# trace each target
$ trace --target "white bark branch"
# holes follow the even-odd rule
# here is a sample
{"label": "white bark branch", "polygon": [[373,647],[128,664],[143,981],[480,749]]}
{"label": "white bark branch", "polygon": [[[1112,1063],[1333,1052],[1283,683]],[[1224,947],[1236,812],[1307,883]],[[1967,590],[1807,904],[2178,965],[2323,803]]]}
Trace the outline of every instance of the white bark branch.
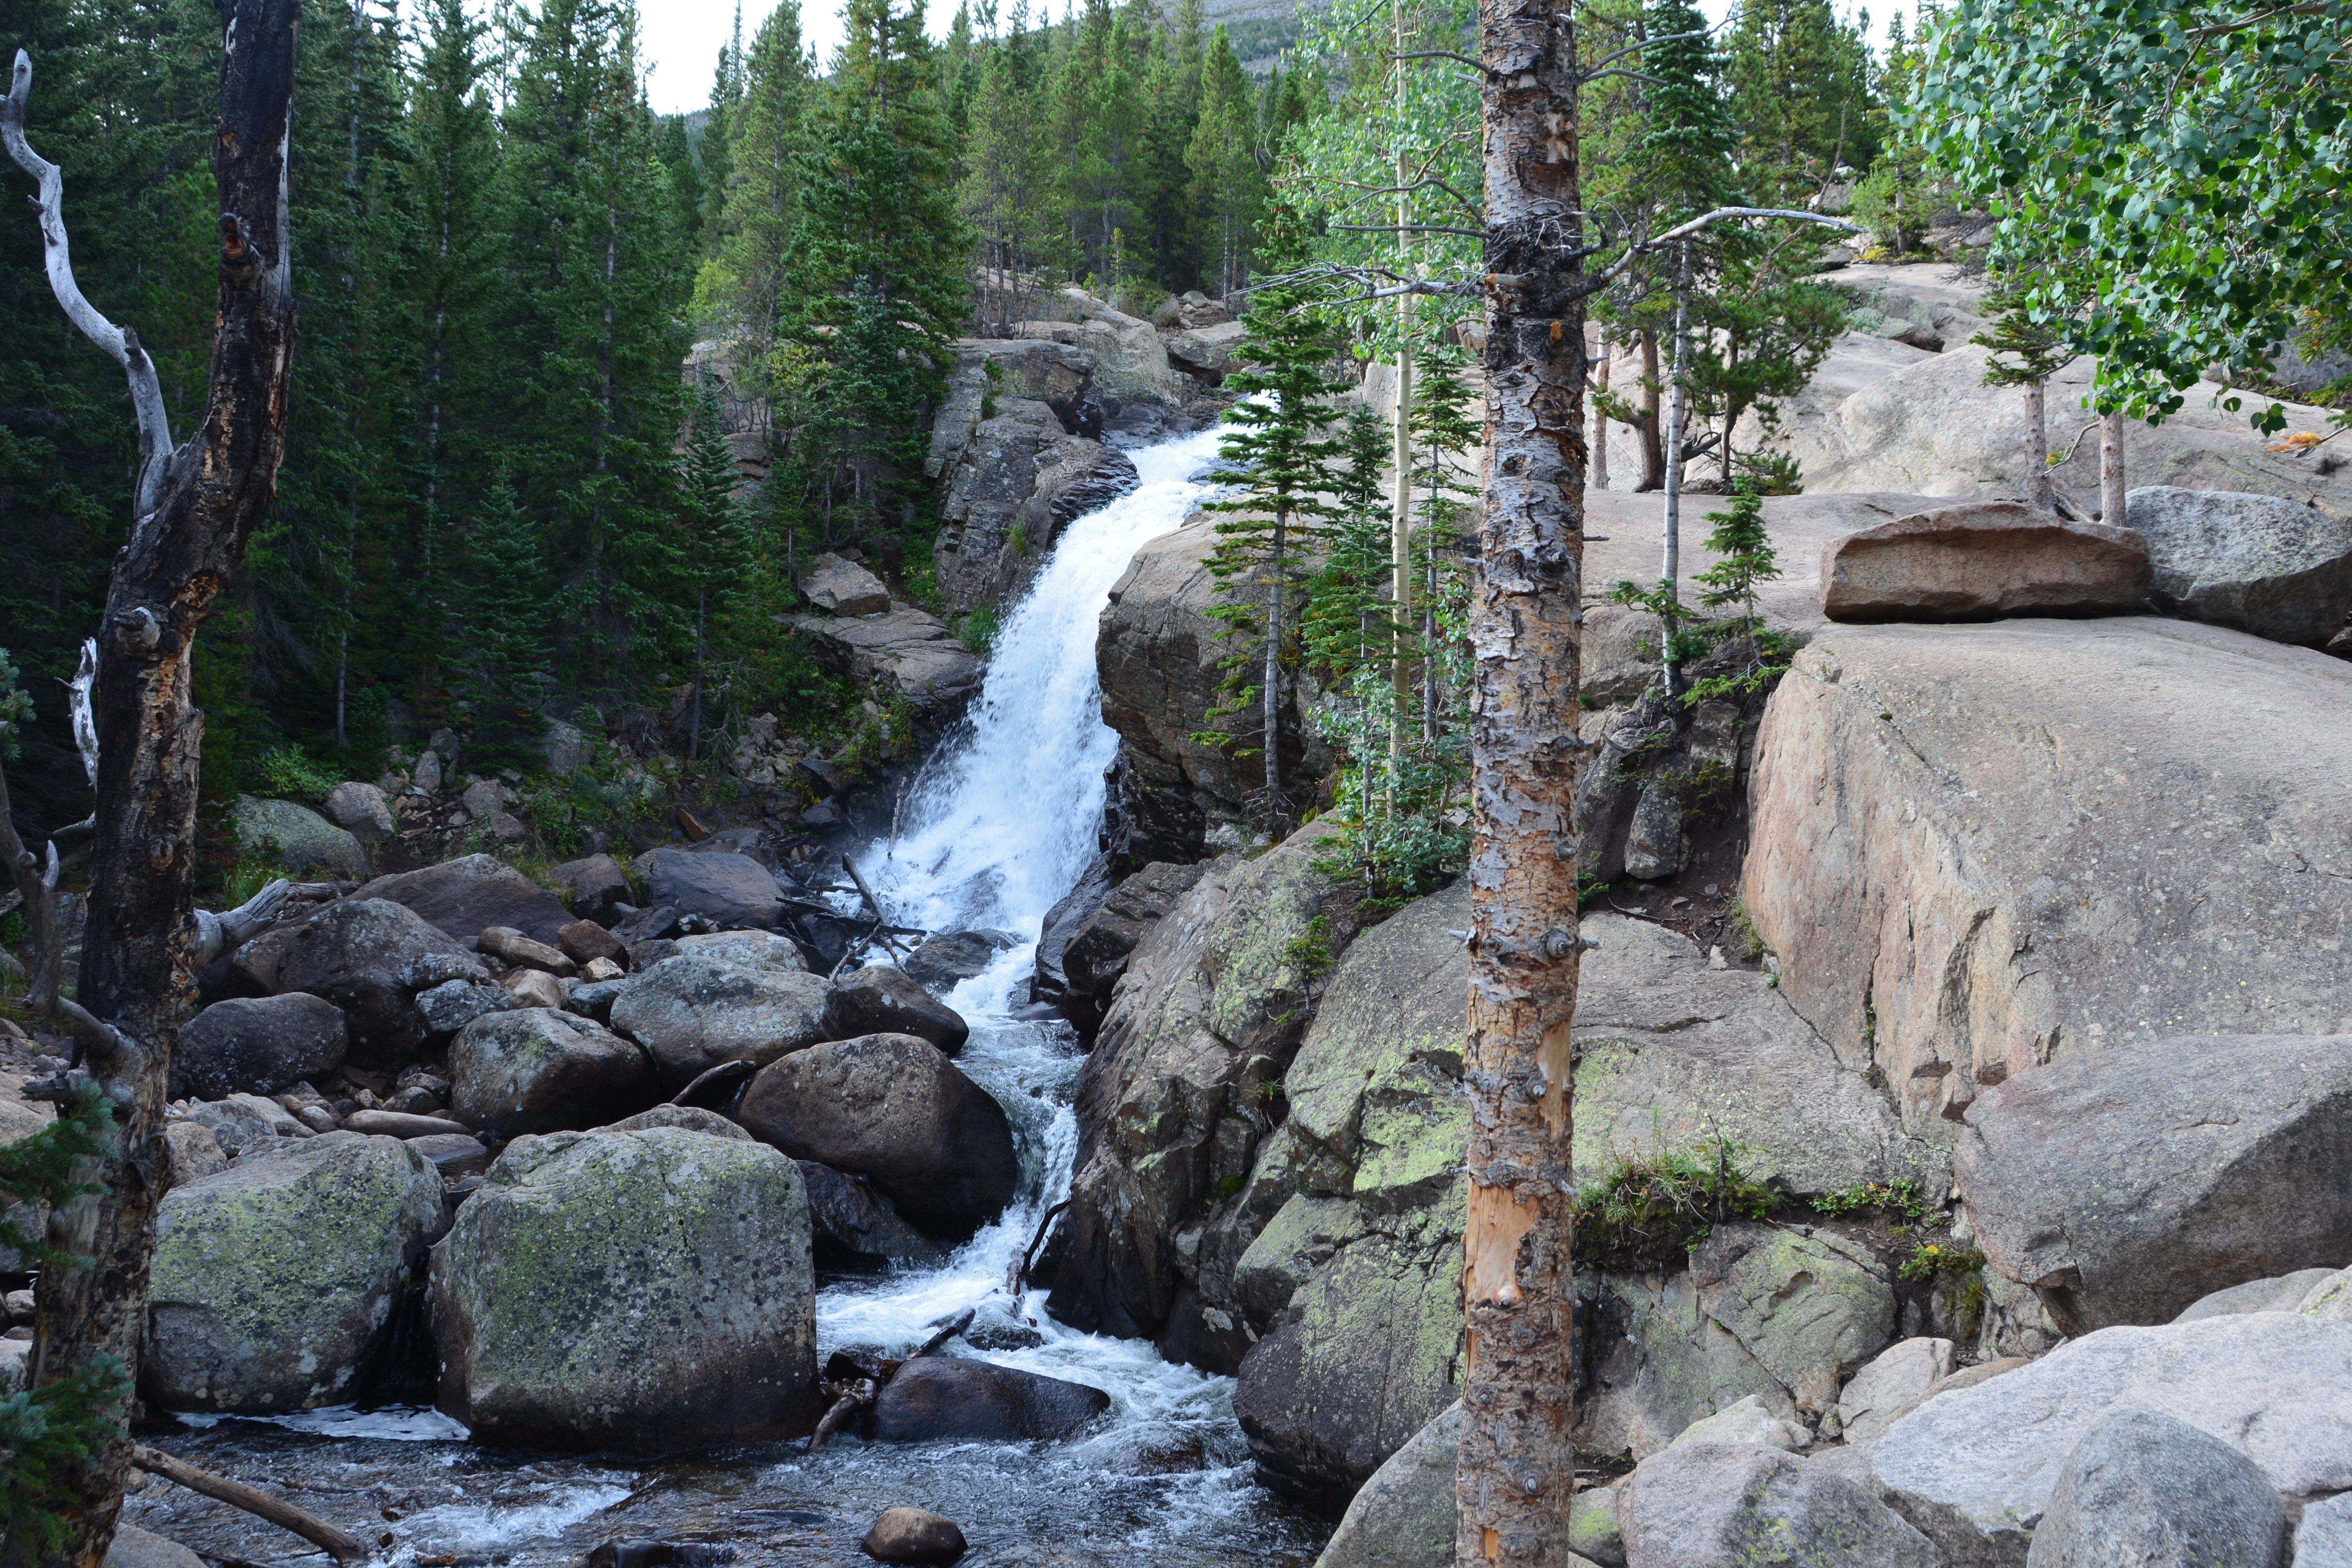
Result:
{"label": "white bark branch", "polygon": [[90,695],[97,677],[98,653],[95,639],[84,639],[76,675],[68,682],[70,729],[89,784],[95,789],[98,781],[99,744]]}
{"label": "white bark branch", "polygon": [[12,86],[5,100],[0,100],[0,137],[15,163],[37,182],[47,276],[58,301],[72,324],[125,369],[137,416],[140,437],[140,466],[133,518],[144,519],[154,508],[172,453],[168,416],[157,372],[131,330],[115,326],[86,299],[74,277],[62,207],[62,170],[33,152],[25,136],[25,122],[33,68],[28,55],[20,48],[16,57]]}

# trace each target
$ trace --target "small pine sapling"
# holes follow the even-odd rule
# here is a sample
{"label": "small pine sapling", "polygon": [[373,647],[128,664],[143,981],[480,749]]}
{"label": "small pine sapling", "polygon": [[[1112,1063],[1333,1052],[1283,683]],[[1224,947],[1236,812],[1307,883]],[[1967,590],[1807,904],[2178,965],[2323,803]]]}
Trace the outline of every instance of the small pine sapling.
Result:
{"label": "small pine sapling", "polygon": [[1765,626],[1756,597],[1759,585],[1781,575],[1766,526],[1759,494],[1743,480],[1734,493],[1728,511],[1707,513],[1707,521],[1716,525],[1706,544],[1718,558],[1716,563],[1696,576],[1700,605],[1710,610],[1734,609],[1734,615],[1712,624],[1709,632],[1718,644],[1745,644],[1746,658],[1738,670],[1695,681],[1685,700],[1690,702],[1756,692],[1789,668],[1789,639]]}
{"label": "small pine sapling", "polygon": [[1993,317],[1990,331],[1974,335],[1969,342],[1990,351],[1982,378],[1985,385],[2021,388],[2026,424],[2025,458],[2030,503],[2042,510],[2055,510],[2058,495],[2050,473],[2045,387],[2049,377],[2073,360],[2066,321],[2035,303],[2032,294],[2015,279],[2007,279],[1988,297],[1987,305]]}

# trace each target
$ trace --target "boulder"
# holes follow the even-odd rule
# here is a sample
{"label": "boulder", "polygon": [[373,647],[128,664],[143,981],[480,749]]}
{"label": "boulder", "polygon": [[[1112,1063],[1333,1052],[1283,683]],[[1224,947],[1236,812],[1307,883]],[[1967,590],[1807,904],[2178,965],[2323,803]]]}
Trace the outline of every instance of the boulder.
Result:
{"label": "boulder", "polygon": [[2352,1493],[2316,1501],[2305,1509],[2294,1538],[2293,1568],[2338,1568],[2352,1562]]}
{"label": "boulder", "polygon": [[864,566],[831,552],[819,553],[802,572],[801,592],[818,610],[829,615],[852,618],[889,609],[889,595],[887,587]]}
{"label": "boulder", "polygon": [[903,963],[904,972],[923,986],[943,991],[984,972],[1000,953],[1020,944],[1020,938],[1009,931],[982,930],[943,932],[922,941]]}
{"label": "boulder", "polygon": [[466,1133],[440,1133],[405,1139],[404,1142],[436,1169],[445,1183],[465,1177],[486,1172],[490,1157],[488,1146],[477,1138]]}
{"label": "boulder", "polygon": [[638,858],[635,867],[646,879],[652,905],[674,908],[681,914],[698,915],[715,925],[729,927],[762,927],[773,924],[781,908],[775,878],[760,861],[738,853],[698,853],[674,848],[656,848]]}
{"label": "boulder", "polygon": [[1174,366],[1212,386],[1219,385],[1234,363],[1247,330],[1242,322],[1229,321],[1198,327],[1167,336],[1163,342],[1170,360]]}
{"label": "boulder", "polygon": [[2090,1426],[2065,1461],[2033,1533],[2027,1568],[2198,1568],[2224,1563],[2268,1565],[2279,1563],[2289,1536],[2284,1511],[2264,1472],[2237,1448],[2171,1415],[2120,1408],[2105,1414]]}
{"label": "boulder", "polygon": [[1204,867],[1152,861],[1115,885],[1099,889],[1089,906],[1066,910],[1065,923],[1057,928],[1051,914],[1038,949],[1040,994],[1053,997],[1084,1033],[1097,1028],[1118,982],[1139,942],[1201,878]]}
{"label": "boulder", "polygon": [[1752,1445],[1700,1443],[1673,1447],[1644,1460],[1619,1488],[1619,1516],[1629,1568],[1807,1568],[1833,1563],[1839,1568],[1947,1568],[1931,1541],[1877,1499],[1864,1484],[1812,1467],[1774,1448]]}
{"label": "boulder", "polygon": [[[1761,942],[1780,960],[1782,993],[1848,1064],[1875,1068],[1913,1128],[1959,1118],[1981,1089],[2068,1055],[2179,1035],[2328,1033],[2352,1013],[2352,865],[2340,827],[2352,810],[2352,668],[2320,655],[2192,623],[2137,617],[1946,626],[1838,627],[1817,636],[1771,697],[1757,742],[1741,898]],[[2296,736],[2291,753],[2242,742],[2254,716],[2267,732]]]}
{"label": "boulder", "polygon": [[510,990],[486,980],[452,979],[417,993],[414,1002],[427,1034],[436,1037],[453,1035],[486,1014],[507,1010],[520,1005]]}
{"label": "boulder", "polygon": [[1770,1414],[1760,1394],[1749,1394],[1725,1409],[1694,1422],[1675,1437],[1669,1447],[1698,1443],[1769,1447],[1786,1452],[1798,1452],[1810,1446],[1811,1436],[1805,1429]]}
{"label": "boulder", "polygon": [[573,915],[609,924],[624,907],[634,904],[634,894],[626,877],[613,856],[602,853],[559,864],[549,870],[546,879],[570,902]]}
{"label": "boulder", "polygon": [[118,1522],[112,1542],[104,1559],[104,1568],[205,1568],[205,1560],[181,1543],[131,1524]]}
{"label": "boulder", "polygon": [[374,1135],[382,1135],[407,1140],[429,1136],[469,1134],[471,1130],[463,1123],[440,1116],[381,1109],[360,1109],[342,1119],[346,1129]]}
{"label": "boulder", "polygon": [[1869,1452],[1873,1478],[1891,1503],[1941,1547],[1956,1568],[2021,1564],[2069,1456],[2104,1416],[2128,1408],[2175,1417],[2246,1455],[2291,1503],[2352,1489],[2352,1449],[2340,1439],[2352,1414],[2352,1324],[2265,1311],[2177,1325],[2105,1329],[2068,1342],[2038,1361],[1969,1388],[1946,1390],[1893,1425]]}
{"label": "boulder", "polygon": [[172,1058],[172,1093],[215,1100],[239,1091],[276,1094],[303,1079],[320,1077],[341,1067],[350,1044],[344,1015],[335,1005],[304,992],[288,992],[272,997],[227,999],[213,1004],[182,1026]]}
{"label": "boulder", "polygon": [[1021,1171],[1008,1120],[1000,1105],[929,1043],[908,1035],[879,1034],[820,1045],[783,1057],[763,1068],[745,1091],[737,1117],[754,1135],[796,1157],[866,1176],[916,1226],[960,1240],[993,1218],[1013,1196]]}
{"label": "boulder", "polygon": [[880,1391],[870,1417],[872,1434],[877,1440],[896,1442],[1007,1442],[1063,1439],[1076,1435],[1110,1406],[1110,1396],[1100,1389],[976,1360],[934,1355],[906,1363]]}
{"label": "boulder", "polygon": [[805,615],[793,617],[793,626],[820,667],[887,696],[905,700],[927,724],[936,725],[955,715],[980,688],[985,666],[982,659],[964,647],[940,619],[910,605],[895,605],[882,616],[847,620]]}
{"label": "boulder", "polygon": [[301,1139],[310,1137],[313,1131],[277,1102],[248,1093],[236,1093],[217,1101],[200,1102],[185,1107],[184,1119],[208,1129],[220,1153],[227,1160],[235,1161],[249,1146],[275,1139]]}
{"label": "boulder", "polygon": [[658,962],[627,983],[610,1005],[611,1027],[647,1048],[662,1083],[673,1093],[712,1067],[733,1059],[764,1064],[833,1037],[831,991],[824,980],[805,973],[741,967],[709,957],[681,953]]}
{"label": "boulder", "polygon": [[872,964],[853,972],[835,984],[834,996],[835,1026],[846,1035],[890,1033],[909,1035],[924,1039],[950,1057],[960,1051],[969,1037],[969,1026],[961,1016],[939,1001],[908,973],[890,964]]}
{"label": "boulder", "polygon": [[226,1169],[228,1162],[211,1127],[193,1120],[168,1120],[163,1131],[167,1151],[168,1176],[165,1191],[186,1184]]}
{"label": "boulder", "polygon": [[560,778],[570,779],[587,764],[592,754],[588,736],[573,725],[561,721],[550,721],[541,738],[541,744],[549,773]]}
{"label": "boulder", "polygon": [[715,1111],[695,1107],[663,1103],[612,1123],[599,1131],[628,1132],[648,1131],[657,1128],[674,1128],[732,1141],[752,1142],[751,1135],[736,1123]]}
{"label": "boulder", "polygon": [[2219,1037],[2165,1039],[2074,1057],[1986,1090],[1969,1108],[1954,1169],[1976,1243],[1997,1273],[2034,1289],[2057,1324],[2071,1336],[2114,1325],[2166,1323],[2217,1289],[2352,1258],[2352,1036]]}
{"label": "boulder", "polygon": [[974,426],[946,487],[934,556],[938,586],[951,614],[962,615],[985,607],[1009,606],[1069,522],[1135,489],[1139,473],[1125,454],[1091,437],[1069,433],[1055,410],[1040,401],[1017,396],[997,399],[995,414]]}
{"label": "boulder", "polygon": [[2154,570],[2154,593],[2160,603],[2199,620],[2228,626],[2278,642],[2321,646],[2341,628],[2352,605],[2352,518],[2274,495],[2152,486],[2131,489],[2126,500],[2130,527],[2144,536]]}
{"label": "boulder", "polygon": [[398,827],[383,792],[378,786],[360,781],[345,781],[330,791],[321,805],[322,814],[364,846],[373,847],[393,837]]}
{"label": "boulder", "polygon": [[1821,567],[1822,614],[1836,622],[1979,620],[2020,616],[2127,614],[2137,610],[2149,590],[2148,549],[2130,529],[2068,521],[2018,502],[1975,501],[1919,512],[1851,535],[1830,547]]}
{"label": "boulder", "polygon": [[773,1441],[809,1430],[816,1411],[815,1332],[807,1199],[793,1162],[762,1146],[668,1127],[639,1131],[571,1132],[516,1140],[499,1159],[433,1255],[433,1318],[443,1364],[439,1406],[469,1426],[477,1441],[570,1448],[655,1451],[702,1444]]}
{"label": "boulder", "polygon": [[583,967],[600,959],[624,965],[626,960],[626,947],[605,928],[593,920],[583,919],[567,924],[559,930],[557,944],[565,956]]}
{"label": "boulder", "polygon": [[443,1229],[442,1182],[431,1163],[396,1140],[338,1131],[245,1156],[222,1172],[168,1191],[158,1210],[142,1377],[148,1394],[164,1408],[258,1414],[347,1403],[425,1247]]}
{"label": "boulder", "polygon": [[654,1095],[654,1075],[644,1050],[593,1022],[560,1010],[535,1007],[488,1014],[465,1026],[450,1046],[451,1110],[465,1124],[501,1138],[593,1127],[641,1108]]}
{"label": "boulder", "polygon": [[406,906],[459,942],[470,947],[485,929],[494,926],[512,927],[535,941],[553,945],[562,926],[572,918],[558,898],[489,854],[476,854],[416,870],[376,879],[357,891],[356,898],[387,900]]}
{"label": "boulder", "polygon": [[696,954],[746,969],[783,972],[806,972],[807,965],[797,945],[791,939],[768,931],[744,930],[682,936],[675,940],[680,953]]}
{"label": "boulder", "polygon": [[1461,1406],[1456,1401],[1391,1456],[1355,1495],[1316,1564],[1316,1568],[1453,1568],[1457,1528],[1456,1466],[1461,1437]]}
{"label": "boulder", "polygon": [[331,823],[312,810],[294,803],[239,795],[230,807],[230,826],[240,849],[291,872],[316,871],[335,879],[360,879],[368,877],[370,868],[366,851],[352,833]]}
{"label": "boulder", "polygon": [[510,966],[530,967],[559,977],[576,974],[578,964],[557,946],[535,941],[511,927],[496,926],[486,928],[477,940],[477,950]]}
{"label": "boulder", "polygon": [[1874,1442],[1889,1426],[1925,1401],[1954,1370],[1952,1341],[1939,1338],[1914,1337],[1889,1347],[1857,1373],[1840,1394],[1837,1407],[1841,1434],[1848,1444],[1860,1446]]}
{"label": "boulder", "polygon": [[514,969],[501,977],[498,983],[509,992],[518,1006],[535,1008],[562,1009],[566,996],[565,983],[543,971],[532,969]]}
{"label": "boulder", "polygon": [[950,1520],[920,1509],[901,1506],[887,1509],[879,1515],[861,1543],[861,1550],[878,1562],[911,1564],[950,1564],[957,1561],[968,1548],[961,1529]]}
{"label": "boulder", "polygon": [[898,1214],[895,1207],[863,1177],[849,1175],[813,1161],[800,1161],[800,1168],[808,1194],[817,1262],[827,1267],[850,1270],[867,1269],[893,1263],[933,1268],[946,1260],[946,1251],[914,1229]]}
{"label": "boulder", "polygon": [[2211,1292],[2186,1308],[2172,1321],[2185,1323],[2208,1318],[2259,1311],[2295,1311],[2321,1282],[2334,1279],[2340,1271],[2315,1267],[2279,1277],[2253,1280]]}

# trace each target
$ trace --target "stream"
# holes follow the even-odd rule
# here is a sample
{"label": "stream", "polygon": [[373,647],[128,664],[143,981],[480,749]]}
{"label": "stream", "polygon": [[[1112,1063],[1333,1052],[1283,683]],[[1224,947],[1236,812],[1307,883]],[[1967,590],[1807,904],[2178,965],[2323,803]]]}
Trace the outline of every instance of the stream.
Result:
{"label": "stream", "polygon": [[[375,1542],[394,1568],[572,1563],[608,1540],[709,1542],[745,1564],[866,1564],[857,1543],[882,1508],[910,1503],[957,1520],[972,1546],[965,1564],[1307,1568],[1329,1528],[1260,1486],[1231,1407],[1232,1381],[1162,1362],[1150,1343],[1080,1334],[1048,1319],[1040,1290],[1011,1301],[1005,1281],[1045,1211],[1068,1191],[1078,1135],[1072,1104],[1084,1052],[1066,1025],[1019,1019],[1043,918],[1091,860],[1116,735],[1100,722],[1094,649],[1097,618],[1109,589],[1140,544],[1178,526],[1206,488],[1196,477],[1215,457],[1214,430],[1131,451],[1140,487],[1067,526],[1025,597],[1006,618],[971,715],[917,778],[898,835],[856,853],[898,921],[929,930],[1001,928],[1022,941],[947,997],[972,1026],[958,1064],[1006,1107],[1023,1155],[1022,1190],[1011,1207],[937,1269],[819,1280],[819,1355],[852,1343],[904,1354],[942,1317],[975,1305],[1024,1347],[980,1351],[956,1341],[950,1351],[1107,1389],[1113,1405],[1100,1424],[1069,1443],[877,1445],[842,1436],[815,1454],[791,1444],[662,1460],[477,1447],[458,1423],[428,1408],[329,1409],[280,1418],[168,1418],[145,1439],[298,1502]],[[292,1535],[153,1479],[124,1515],[218,1560],[269,1564],[319,1557]]]}

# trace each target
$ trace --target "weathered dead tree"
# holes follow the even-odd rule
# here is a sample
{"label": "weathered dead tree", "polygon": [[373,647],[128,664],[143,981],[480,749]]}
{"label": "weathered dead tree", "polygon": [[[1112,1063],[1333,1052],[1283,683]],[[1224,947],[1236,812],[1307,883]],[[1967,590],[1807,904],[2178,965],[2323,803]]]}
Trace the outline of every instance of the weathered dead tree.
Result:
{"label": "weathered dead tree", "polygon": [[[117,1149],[89,1174],[101,1191],[58,1210],[49,1220],[52,1245],[93,1260],[88,1268],[45,1271],[39,1282],[31,1376],[37,1386],[102,1357],[135,1370],[143,1331],[153,1219],[168,1170],[161,1131],[172,1047],[191,998],[202,937],[192,901],[201,721],[190,693],[193,642],[271,495],[283,451],[294,328],[285,197],[298,0],[220,0],[225,47],[213,157],[220,200],[217,313],[205,409],[189,441],[173,450],[152,367],[131,331],[115,326],[83,298],[71,274],[59,173],[30,149],[24,133],[33,64],[20,52],[0,123],[11,158],[37,182],[48,279],[69,320],[126,368],[138,414],[142,458],[131,538],[115,566],[100,634],[92,708],[99,754],[90,898],[76,1004],[95,1027],[76,1029],[75,1079],[93,1081],[114,1107]],[[82,1505],[65,1547],[47,1562],[99,1568],[113,1533],[132,1448],[125,1432],[78,1467],[69,1480]]]}
{"label": "weathered dead tree", "polygon": [[1554,1567],[1570,1556],[1573,1182],[1570,1157],[1570,1026],[1579,976],[1578,869],[1572,806],[1578,778],[1582,522],[1587,453],[1582,416],[1587,247],[1577,164],[1579,72],[1572,13],[1565,0],[1481,0],[1487,412],[1481,573],[1474,594],[1470,634],[1475,667],[1472,729],[1471,973],[1465,1079],[1473,1108],[1464,1283],[1466,1340],[1464,1421],[1457,1475],[1458,1563]]}

